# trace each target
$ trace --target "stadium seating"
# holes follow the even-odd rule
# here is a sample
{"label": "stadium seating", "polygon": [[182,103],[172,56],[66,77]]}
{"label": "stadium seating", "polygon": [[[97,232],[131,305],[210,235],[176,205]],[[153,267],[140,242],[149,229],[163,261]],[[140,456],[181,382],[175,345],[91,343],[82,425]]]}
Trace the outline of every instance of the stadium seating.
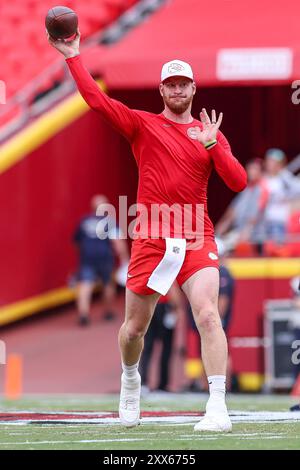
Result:
{"label": "stadium seating", "polygon": [[279,244],[273,241],[269,241],[267,240],[264,244],[264,251],[265,255],[269,256],[288,257],[299,257],[300,255],[300,210],[294,210],[290,215],[289,219],[287,223],[286,232],[286,240],[284,244]]}
{"label": "stadium seating", "polygon": [[[5,81],[7,89],[7,98],[12,96],[58,58],[57,52],[48,45],[45,33],[44,19],[48,9],[58,4],[57,0],[14,0],[10,2],[0,0],[0,10],[2,19],[0,40],[1,66],[0,79]],[[63,4],[75,10],[79,17],[79,26],[83,39],[100,30],[111,23],[122,13],[139,0],[87,0],[83,1],[73,0],[64,0]]]}

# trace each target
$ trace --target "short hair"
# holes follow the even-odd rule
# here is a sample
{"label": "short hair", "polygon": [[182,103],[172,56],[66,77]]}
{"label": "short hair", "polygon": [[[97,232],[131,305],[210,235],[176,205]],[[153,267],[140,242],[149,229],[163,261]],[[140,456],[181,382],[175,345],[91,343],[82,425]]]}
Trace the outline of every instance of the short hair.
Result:
{"label": "short hair", "polygon": [[271,158],[279,162],[284,162],[286,159],[286,155],[281,149],[277,148],[271,148],[267,150],[265,154],[265,159],[267,159]]}
{"label": "short hair", "polygon": [[259,169],[263,169],[263,165],[264,163],[262,158],[254,157],[256,158],[253,158],[246,162],[246,166],[248,166],[254,164],[258,165],[261,168]]}

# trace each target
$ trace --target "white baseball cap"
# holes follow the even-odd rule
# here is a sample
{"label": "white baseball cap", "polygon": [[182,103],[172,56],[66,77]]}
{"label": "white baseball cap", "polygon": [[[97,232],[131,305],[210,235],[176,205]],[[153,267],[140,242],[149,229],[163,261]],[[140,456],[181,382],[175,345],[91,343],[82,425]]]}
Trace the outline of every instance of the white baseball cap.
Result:
{"label": "white baseball cap", "polygon": [[193,80],[193,72],[191,66],[187,63],[177,59],[168,62],[163,65],[161,73],[161,82],[162,82],[168,78],[174,76],[179,76],[186,77],[192,80]]}

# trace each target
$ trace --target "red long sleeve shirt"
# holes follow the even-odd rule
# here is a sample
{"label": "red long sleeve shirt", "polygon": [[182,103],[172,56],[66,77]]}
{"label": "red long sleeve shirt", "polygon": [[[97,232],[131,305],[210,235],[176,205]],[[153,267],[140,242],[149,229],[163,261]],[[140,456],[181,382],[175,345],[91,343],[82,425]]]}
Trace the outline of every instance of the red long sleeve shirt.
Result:
{"label": "red long sleeve shirt", "polygon": [[[133,110],[116,100],[112,99],[99,89],[97,84],[83,65],[80,56],[66,59],[72,75],[82,96],[89,106],[97,112],[129,141],[139,170],[139,178],[137,202],[144,205],[150,213],[151,204],[165,204],[170,208],[174,203],[182,207],[187,204],[194,206],[198,204],[203,204],[204,230],[204,239],[214,237],[213,225],[208,215],[207,206],[207,183],[213,167],[231,190],[238,192],[243,190],[248,182],[245,170],[231,152],[230,146],[224,135],[219,130],[217,136],[217,144],[207,151],[200,142],[189,137],[187,132],[190,127],[198,126],[202,129],[202,123],[195,119],[190,124],[179,124],[167,119],[163,114],[155,114],[138,110]],[[170,236],[182,238],[182,233],[178,233],[172,222]],[[190,237],[185,234],[185,239]]]}

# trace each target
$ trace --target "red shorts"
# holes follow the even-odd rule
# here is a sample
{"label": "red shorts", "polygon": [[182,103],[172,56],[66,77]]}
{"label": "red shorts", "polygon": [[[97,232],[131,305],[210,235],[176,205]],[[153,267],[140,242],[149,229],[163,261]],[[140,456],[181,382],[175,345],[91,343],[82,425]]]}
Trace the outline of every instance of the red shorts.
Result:
{"label": "red shorts", "polygon": [[[128,270],[128,275],[126,287],[138,294],[147,295],[153,294],[155,291],[147,286],[149,278],[164,256],[166,249],[166,243],[164,239],[152,239],[140,239],[134,240],[132,244],[130,264]],[[184,261],[177,277],[177,281],[180,286],[191,276],[196,272],[206,267],[215,267],[219,269],[219,264],[217,248],[214,240],[209,240],[205,241],[201,249],[193,250],[186,250]]]}

